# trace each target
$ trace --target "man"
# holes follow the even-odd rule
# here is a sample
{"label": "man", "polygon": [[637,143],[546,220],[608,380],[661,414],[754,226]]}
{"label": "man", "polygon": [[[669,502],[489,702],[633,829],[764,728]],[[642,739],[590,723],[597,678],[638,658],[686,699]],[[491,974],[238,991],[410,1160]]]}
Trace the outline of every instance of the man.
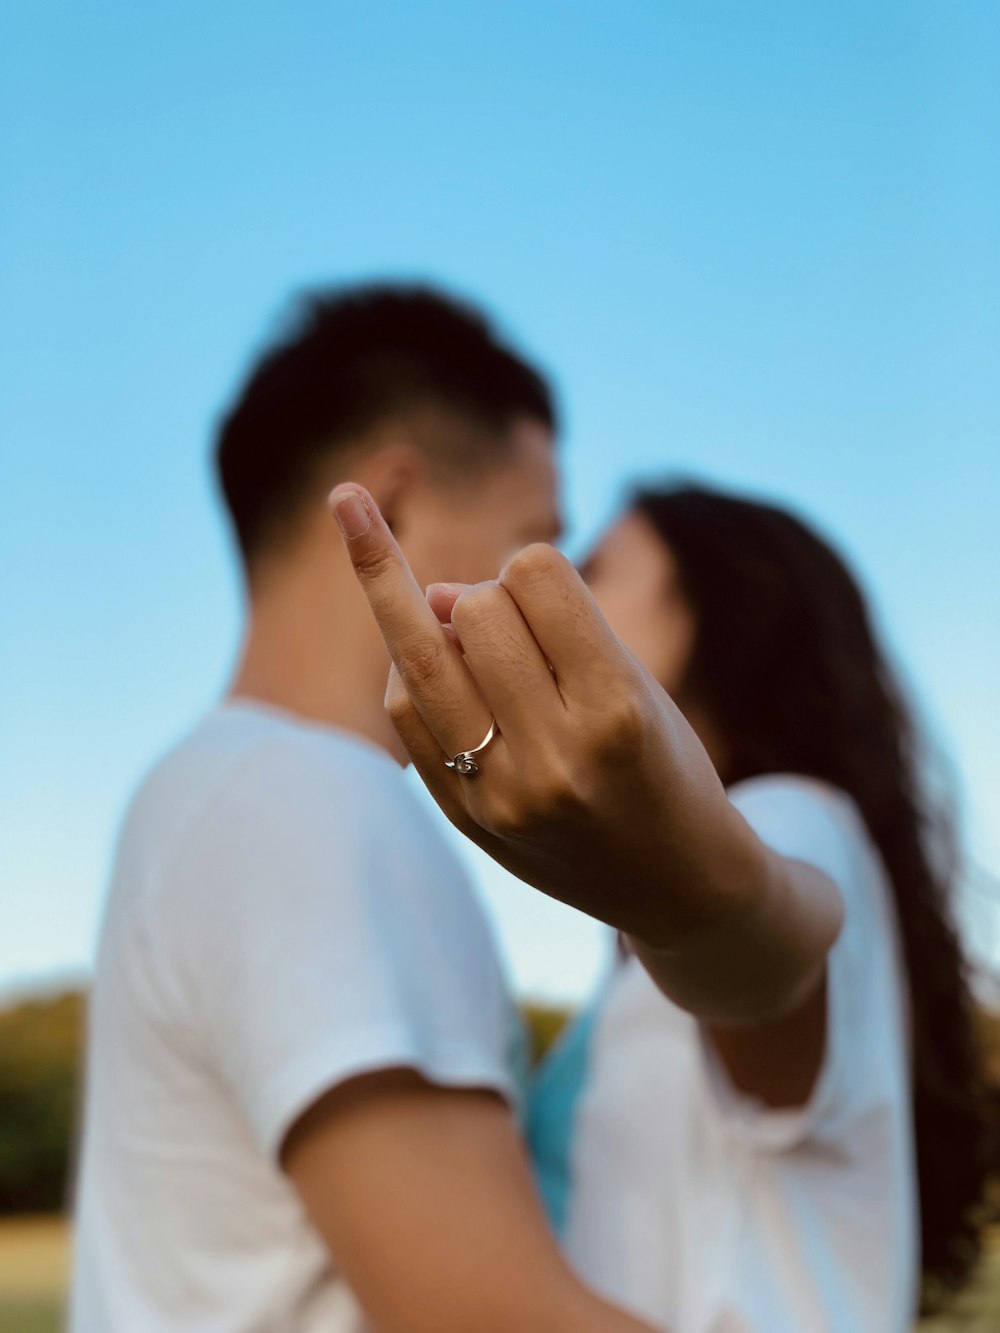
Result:
{"label": "man", "polygon": [[92,1007],[72,1326],[75,1333],[156,1333],[160,1330],[357,1330],[372,1324],[384,1333],[635,1332],[644,1327],[591,1296],[569,1273],[542,1219],[511,1112],[511,1014],[487,931],[459,868],[412,798],[397,764],[404,754],[382,705],[389,658],[324,505],[332,484],[356,476],[377,501],[420,580],[491,578],[519,547],[558,534],[553,404],[541,378],[500,342],[479,315],[424,290],[374,288],[311,299],[294,326],[254,369],[218,436],[218,469],[246,571],[249,605],[245,644],[230,695],[142,784],[124,824],[101,943]]}

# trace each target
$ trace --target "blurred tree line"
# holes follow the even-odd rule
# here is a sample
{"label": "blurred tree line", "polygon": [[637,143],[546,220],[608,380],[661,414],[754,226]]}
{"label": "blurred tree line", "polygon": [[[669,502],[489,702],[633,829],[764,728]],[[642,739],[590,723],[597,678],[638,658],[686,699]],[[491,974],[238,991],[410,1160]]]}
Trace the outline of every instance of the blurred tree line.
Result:
{"label": "blurred tree line", "polygon": [[50,998],[30,1000],[0,1012],[0,1213],[50,1212],[60,1209],[65,1203],[71,1148],[75,1135],[78,1082],[83,1039],[84,997],[77,991]]}
{"label": "blurred tree line", "polygon": [[[85,994],[75,990],[55,997],[29,1000],[0,1011],[0,1214],[14,1214],[57,1211],[65,1206],[78,1125],[78,1097],[82,1059],[85,1006]],[[566,1023],[568,1010],[555,1006],[528,1004],[524,1011],[535,1061],[545,1053]],[[983,1011],[981,1020],[995,1082],[1000,1086],[1000,1010]]]}

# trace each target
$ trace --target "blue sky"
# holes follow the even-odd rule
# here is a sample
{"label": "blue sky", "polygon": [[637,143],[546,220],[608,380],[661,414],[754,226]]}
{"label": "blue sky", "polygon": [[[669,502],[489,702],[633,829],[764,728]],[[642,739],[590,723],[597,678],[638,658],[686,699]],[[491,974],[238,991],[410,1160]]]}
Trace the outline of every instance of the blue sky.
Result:
{"label": "blue sky", "polygon": [[[839,540],[869,584],[891,643],[951,765],[976,860],[1000,874],[1000,523],[1000,81],[1000,16],[994,3],[609,3],[92,5],[13,0],[0,15],[0,365],[0,987],[89,966],[117,821],[143,767],[221,691],[236,650],[240,605],[235,569],[206,466],[213,420],[290,293],[311,283],[377,275],[428,277],[481,300],[556,376],[565,406],[569,550],[578,552],[614,509],[623,482],[637,474],[696,473],[789,500]],[[581,994],[599,964],[596,929],[486,870],[481,878],[519,985],[549,994]],[[1000,910],[973,893],[965,913],[979,949],[998,952]]]}

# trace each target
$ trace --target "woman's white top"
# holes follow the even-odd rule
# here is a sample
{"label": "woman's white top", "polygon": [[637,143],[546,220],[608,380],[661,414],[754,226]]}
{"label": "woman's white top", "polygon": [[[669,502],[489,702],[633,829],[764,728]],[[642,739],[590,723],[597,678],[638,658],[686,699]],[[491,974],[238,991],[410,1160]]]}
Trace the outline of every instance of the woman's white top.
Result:
{"label": "woman's white top", "polygon": [[734,1090],[698,1022],[665,999],[633,957],[615,968],[597,1002],[568,1031],[536,1077],[528,1126],[537,1168],[554,1223],[577,1271],[609,1298],[675,1333],[901,1333],[912,1325],[918,1285],[918,1223],[905,994],[894,902],[884,869],[854,804],[840,792],[798,776],[776,775],[750,780],[730,790],[731,799],[765,843],[782,854],[814,864],[832,879],[844,897],[845,923],[828,963],[828,1032],[821,1072],[806,1106],[774,1111]]}

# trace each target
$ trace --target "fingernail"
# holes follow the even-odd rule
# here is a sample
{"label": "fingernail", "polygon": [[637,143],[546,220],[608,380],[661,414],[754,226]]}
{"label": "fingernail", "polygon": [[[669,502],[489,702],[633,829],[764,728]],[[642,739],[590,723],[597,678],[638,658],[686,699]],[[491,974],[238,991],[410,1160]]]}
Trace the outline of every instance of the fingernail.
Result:
{"label": "fingernail", "polygon": [[345,492],[334,501],[334,513],[344,537],[350,541],[365,534],[370,527],[371,516],[361,496],[354,492]]}
{"label": "fingernail", "polygon": [[447,582],[429,583],[425,590],[425,595],[428,599],[435,592],[439,591],[447,595],[452,595],[456,596],[460,595],[467,585],[463,584]]}

